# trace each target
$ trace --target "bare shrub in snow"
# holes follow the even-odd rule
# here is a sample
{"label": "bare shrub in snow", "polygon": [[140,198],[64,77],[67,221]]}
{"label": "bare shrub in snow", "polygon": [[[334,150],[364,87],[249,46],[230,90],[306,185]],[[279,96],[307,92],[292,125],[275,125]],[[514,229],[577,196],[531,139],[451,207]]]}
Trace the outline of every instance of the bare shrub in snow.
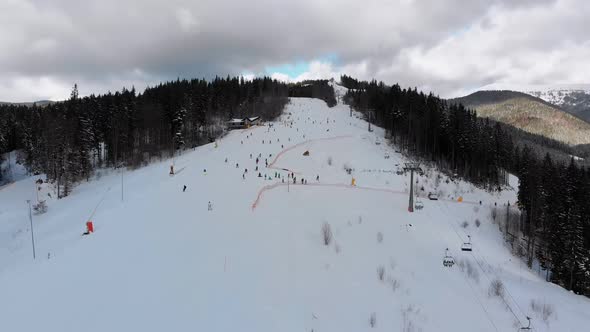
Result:
{"label": "bare shrub in snow", "polygon": [[532,299],[530,305],[532,310],[537,313],[542,317],[543,321],[547,323],[549,319],[553,314],[554,313],[554,309],[552,305],[546,303],[539,300],[536,300]]}
{"label": "bare shrub in snow", "polygon": [[328,246],[331,243],[333,236],[330,225],[326,222],[325,222],[322,227],[322,236],[324,245]]}
{"label": "bare shrub in snow", "polygon": [[333,160],[331,156],[329,156],[327,160],[327,164],[330,166],[332,166],[333,162]]}
{"label": "bare shrub in snow", "polygon": [[34,210],[36,215],[40,215],[46,213],[48,208],[45,200],[42,200],[37,203],[38,204],[33,204],[33,210]]}
{"label": "bare shrub in snow", "polygon": [[416,331],[416,327],[412,319],[412,315],[415,314],[415,310],[413,306],[414,305],[408,305],[407,308],[402,308],[402,331],[405,332],[412,332]]}
{"label": "bare shrub in snow", "polygon": [[469,277],[477,282],[479,282],[479,273],[478,271],[470,261],[466,260],[459,260],[457,263],[461,270],[462,271],[466,273],[468,277]]}
{"label": "bare shrub in snow", "polygon": [[489,296],[495,296],[497,297],[504,298],[504,294],[505,292],[504,286],[501,280],[497,279],[495,279],[491,281],[488,291]]}
{"label": "bare shrub in snow", "polygon": [[400,283],[397,279],[390,277],[388,277],[387,280],[388,283],[394,292],[400,287]]}
{"label": "bare shrub in snow", "polygon": [[377,241],[378,243],[382,243],[383,241],[383,234],[380,232],[378,232],[377,235]]}
{"label": "bare shrub in snow", "polygon": [[377,268],[377,274],[380,281],[384,281],[385,279],[385,269],[382,265]]}
{"label": "bare shrub in snow", "polygon": [[470,224],[466,221],[465,221],[460,225],[464,228],[467,228],[469,225]]}
{"label": "bare shrub in snow", "polygon": [[395,261],[391,256],[389,259],[389,265],[391,266],[389,266],[391,270],[394,270],[396,266],[396,262]]}
{"label": "bare shrub in snow", "polygon": [[481,221],[478,219],[476,219],[475,222],[476,227],[480,228],[479,227],[481,226]]}
{"label": "bare shrub in snow", "polygon": [[376,326],[376,313],[374,312],[372,313],[371,314],[369,319],[369,323],[372,329],[373,328]]}

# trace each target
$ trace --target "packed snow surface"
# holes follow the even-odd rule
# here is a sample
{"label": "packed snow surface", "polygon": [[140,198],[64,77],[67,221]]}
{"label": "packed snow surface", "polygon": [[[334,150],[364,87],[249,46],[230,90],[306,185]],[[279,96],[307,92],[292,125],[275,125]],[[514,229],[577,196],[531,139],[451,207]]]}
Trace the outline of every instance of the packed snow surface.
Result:
{"label": "packed snow surface", "polygon": [[[331,109],[318,99],[292,98],[280,119],[265,126],[233,131],[219,141],[134,171],[102,170],[101,176],[78,185],[69,197],[57,201],[50,185],[35,186],[36,177],[29,177],[0,188],[0,320],[3,331],[374,331],[517,331],[530,315],[534,331],[581,331],[590,325],[590,301],[545,281],[511,254],[490,214],[494,204],[514,203],[515,191],[508,188],[500,194],[490,194],[464,182],[454,182],[425,166],[425,174],[414,176],[423,209],[408,213],[409,174],[395,174],[407,160],[388,144],[380,127],[369,133],[366,122],[342,103]],[[38,194],[49,203],[48,213],[33,216],[36,257],[33,261],[27,199],[36,202]],[[499,279],[506,289],[502,298],[490,294],[490,283]],[[451,268],[442,265],[446,247],[457,263]],[[325,246],[322,233],[323,224],[329,224],[332,240]],[[95,232],[82,237],[87,220],[93,221]],[[552,309],[545,319],[540,309],[532,310],[532,303]],[[459,250],[470,234],[473,252]],[[425,199],[429,191],[439,193],[439,201]],[[287,173],[292,171],[298,184],[293,184]],[[177,174],[169,176],[171,162]]]}

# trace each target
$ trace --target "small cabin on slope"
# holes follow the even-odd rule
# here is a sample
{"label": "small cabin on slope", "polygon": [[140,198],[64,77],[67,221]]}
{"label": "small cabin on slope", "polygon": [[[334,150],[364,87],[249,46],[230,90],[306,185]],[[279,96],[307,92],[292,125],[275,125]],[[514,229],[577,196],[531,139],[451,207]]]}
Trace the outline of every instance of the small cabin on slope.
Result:
{"label": "small cabin on slope", "polygon": [[244,121],[246,125],[246,127],[254,126],[256,125],[260,125],[261,123],[261,118],[258,116],[253,117],[245,118]]}
{"label": "small cabin on slope", "polygon": [[235,129],[241,129],[245,128],[245,123],[244,119],[232,119],[227,122],[228,129],[232,130]]}
{"label": "small cabin on slope", "polygon": [[258,116],[254,117],[249,117],[241,119],[232,119],[227,122],[227,126],[229,130],[238,129],[243,129],[248,128],[252,126],[259,125],[261,124],[261,118]]}

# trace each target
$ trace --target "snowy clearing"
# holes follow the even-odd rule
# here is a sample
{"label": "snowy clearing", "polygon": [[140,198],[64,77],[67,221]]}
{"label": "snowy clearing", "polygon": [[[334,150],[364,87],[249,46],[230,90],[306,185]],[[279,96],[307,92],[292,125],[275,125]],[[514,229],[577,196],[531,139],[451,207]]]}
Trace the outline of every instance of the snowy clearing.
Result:
{"label": "snowy clearing", "polygon": [[[383,129],[367,132],[367,122],[350,116],[348,106],[327,107],[321,100],[294,97],[279,120],[270,125],[234,131],[217,142],[188,151],[173,160],[177,174],[169,176],[170,160],[121,174],[119,170],[103,170],[100,178],[78,185],[69,197],[57,201],[46,183],[39,194],[48,201],[49,212],[33,217],[37,260],[32,259],[27,199],[36,200],[35,177],[27,177],[0,189],[0,313],[4,331],[440,331],[517,331],[530,315],[534,331],[577,331],[590,324],[590,299],[572,294],[542,279],[509,253],[491,216],[492,205],[516,201],[514,190],[492,195],[463,182],[445,182],[446,178],[429,169],[424,176],[415,176],[417,191],[424,208],[408,214],[409,174],[395,174],[406,160],[385,142]],[[457,264],[446,268],[442,263],[446,247]],[[87,219],[93,220],[95,232],[82,237]],[[470,234],[473,252],[460,251]],[[428,191],[439,194],[439,201],[427,200]],[[297,184],[293,184],[287,170],[294,172]]]}

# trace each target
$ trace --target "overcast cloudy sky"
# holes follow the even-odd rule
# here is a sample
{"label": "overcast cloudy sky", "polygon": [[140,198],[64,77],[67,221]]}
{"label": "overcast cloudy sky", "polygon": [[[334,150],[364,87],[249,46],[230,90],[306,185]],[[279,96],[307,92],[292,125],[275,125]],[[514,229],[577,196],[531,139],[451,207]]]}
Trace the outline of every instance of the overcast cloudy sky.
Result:
{"label": "overcast cloudy sky", "polygon": [[499,82],[535,84],[571,83],[588,83],[590,76],[590,0],[345,0],[333,1],[311,0],[232,0],[159,1],[153,0],[0,0],[0,101],[24,101],[66,98],[73,84],[78,82],[81,95],[119,90],[133,85],[138,89],[169,79],[234,75],[267,75],[290,80],[337,77],[342,73],[365,79],[373,78],[432,91],[444,97],[456,96],[480,86]]}

